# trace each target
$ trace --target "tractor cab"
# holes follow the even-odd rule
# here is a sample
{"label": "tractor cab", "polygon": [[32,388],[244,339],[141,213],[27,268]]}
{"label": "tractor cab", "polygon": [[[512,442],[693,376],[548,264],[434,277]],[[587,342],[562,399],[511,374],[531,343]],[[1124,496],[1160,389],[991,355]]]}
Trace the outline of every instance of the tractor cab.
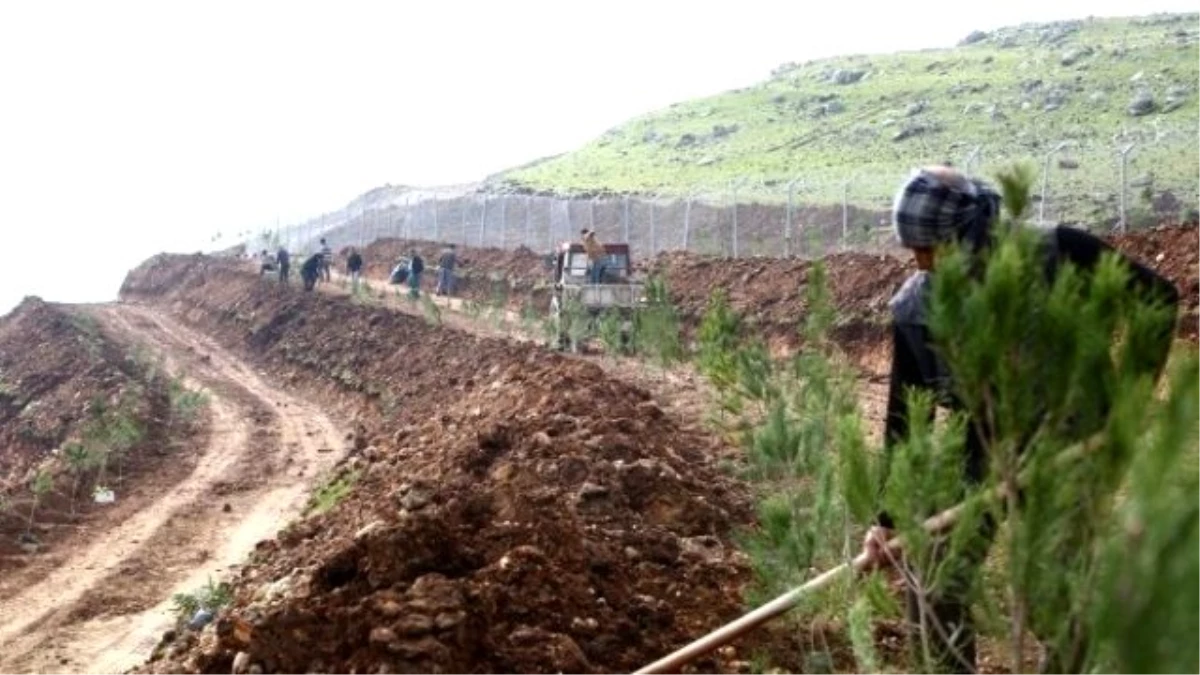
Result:
{"label": "tractor cab", "polygon": [[[554,280],[557,285],[586,285],[592,283],[588,273],[589,262],[587,253],[581,243],[563,243],[556,251],[552,265]],[[599,284],[619,284],[628,283],[631,273],[630,246],[624,243],[605,244],[606,257],[601,261],[602,274]]]}

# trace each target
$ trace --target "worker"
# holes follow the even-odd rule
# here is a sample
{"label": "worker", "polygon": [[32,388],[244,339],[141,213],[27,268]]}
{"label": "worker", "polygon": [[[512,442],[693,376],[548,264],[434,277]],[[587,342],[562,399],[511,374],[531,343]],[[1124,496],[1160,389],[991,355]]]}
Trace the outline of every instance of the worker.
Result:
{"label": "worker", "polygon": [[280,246],[276,254],[276,259],[279,269],[279,277],[280,283],[285,285],[289,282],[290,260],[290,255],[285,246]]}
{"label": "worker", "polygon": [[320,278],[326,281],[331,281],[331,272],[333,253],[331,248],[327,243],[325,238],[321,238],[319,251],[320,259]]}
{"label": "worker", "polygon": [[597,239],[595,231],[586,228],[581,231],[582,240],[588,259],[589,281],[594,284],[600,284],[603,276],[607,253],[605,246]]}
{"label": "worker", "polygon": [[445,246],[440,255],[438,263],[438,279],[435,294],[438,295],[449,296],[453,294],[454,278],[454,271],[456,264],[456,249],[455,244],[451,243]]}
{"label": "worker", "polygon": [[352,290],[356,291],[360,280],[361,272],[363,265],[363,260],[361,255],[355,248],[351,247],[347,262],[347,271],[351,280]]}
{"label": "worker", "polygon": [[413,298],[419,297],[419,292],[421,275],[424,269],[424,260],[414,248],[411,252],[410,259],[408,281],[410,288],[409,296]]}
{"label": "worker", "polygon": [[303,264],[300,271],[304,289],[306,291],[312,291],[316,284],[322,273],[323,257],[319,252],[308,257]]}
{"label": "worker", "polygon": [[[999,216],[1001,198],[989,184],[963,175],[951,167],[939,166],[916,170],[897,193],[893,208],[893,223],[902,245],[912,252],[918,270],[891,299],[893,349],[885,435],[885,455],[908,435],[909,421],[905,395],[910,388],[926,389],[941,395],[940,400],[957,407],[947,368],[933,342],[926,320],[928,294],[939,251],[947,244],[957,244],[979,256],[992,241],[992,228]],[[934,588],[922,589],[922,598],[911,583],[907,594],[909,621],[916,631],[929,617],[944,629],[925,632],[936,666],[950,672],[973,672],[975,667],[975,639],[968,598],[997,527],[993,519],[982,520],[978,545],[963,553],[963,565]],[[1058,226],[1041,232],[1049,254],[1047,271],[1052,276],[1061,263],[1070,261],[1084,274],[1094,270],[1102,254],[1114,249],[1085,231]],[[1133,260],[1124,259],[1132,274],[1131,289],[1147,300],[1158,300],[1174,311],[1178,305],[1178,292],[1171,283]],[[977,424],[967,424],[963,486],[980,484],[987,469],[986,447]],[[885,545],[893,533],[894,521],[885,511],[866,535],[864,547],[868,570],[892,562]],[[1143,364],[1157,375],[1165,365],[1173,332],[1174,312],[1170,325],[1163,324],[1158,344]],[[1047,654],[1049,664],[1057,672],[1080,672],[1082,654]],[[1083,645],[1087,636],[1078,635]],[[922,618],[921,607],[928,613]]]}

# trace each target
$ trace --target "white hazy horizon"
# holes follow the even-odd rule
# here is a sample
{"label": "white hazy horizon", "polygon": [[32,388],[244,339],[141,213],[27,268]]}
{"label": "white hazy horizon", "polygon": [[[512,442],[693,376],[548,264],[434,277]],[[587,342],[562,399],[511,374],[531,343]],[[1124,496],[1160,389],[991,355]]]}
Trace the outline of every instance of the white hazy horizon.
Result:
{"label": "white hazy horizon", "polygon": [[0,4],[0,216],[8,255],[0,271],[0,314],[29,294],[64,303],[112,300],[127,269],[160,250],[193,251],[211,244],[211,236],[290,223],[342,206],[365,191],[384,184],[431,185],[468,183],[534,159],[571,150],[624,121],[680,101],[753,84],[781,63],[848,54],[949,47],[971,32],[1021,23],[1196,9],[1181,0],[1016,0],[953,7],[941,15],[897,2],[815,3],[744,1],[718,4],[644,1],[370,2],[77,2],[47,1]]}

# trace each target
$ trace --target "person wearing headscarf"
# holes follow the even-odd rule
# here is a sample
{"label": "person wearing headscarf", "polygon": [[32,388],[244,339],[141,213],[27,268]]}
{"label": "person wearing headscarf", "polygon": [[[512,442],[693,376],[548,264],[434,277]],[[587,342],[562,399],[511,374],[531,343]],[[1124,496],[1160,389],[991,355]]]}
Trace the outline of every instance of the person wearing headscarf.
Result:
{"label": "person wearing headscarf", "polygon": [[[893,348],[884,440],[885,464],[894,446],[908,438],[910,423],[906,395],[913,388],[932,391],[940,405],[963,409],[954,394],[951,377],[928,328],[927,317],[931,281],[940,255],[959,246],[971,253],[974,272],[980,272],[999,225],[1001,197],[991,185],[944,165],[915,170],[896,193],[891,219],[901,245],[912,253],[917,271],[905,281],[889,303],[892,315],[891,335]],[[981,526],[980,545],[963,555],[965,564],[935,589],[915,589],[910,582],[907,596],[910,625],[918,626],[936,621],[942,628],[925,633],[932,653],[946,672],[973,672],[975,667],[975,638],[968,597],[995,531],[996,523],[986,517]],[[1063,263],[1070,262],[1086,275],[1095,269],[1103,254],[1115,250],[1084,230],[1061,226],[1039,231],[1045,271],[1051,281]],[[1180,294],[1170,282],[1134,260],[1122,257],[1131,273],[1130,290],[1146,299],[1167,304],[1174,318]],[[986,446],[977,423],[968,421],[963,472],[964,486],[980,484],[987,469]],[[863,542],[869,568],[888,564],[886,544],[895,524],[888,513],[882,511]],[[1157,375],[1165,365],[1175,326],[1164,326],[1160,341],[1142,364]],[[1083,663],[1058,661],[1052,667],[1076,673]]]}

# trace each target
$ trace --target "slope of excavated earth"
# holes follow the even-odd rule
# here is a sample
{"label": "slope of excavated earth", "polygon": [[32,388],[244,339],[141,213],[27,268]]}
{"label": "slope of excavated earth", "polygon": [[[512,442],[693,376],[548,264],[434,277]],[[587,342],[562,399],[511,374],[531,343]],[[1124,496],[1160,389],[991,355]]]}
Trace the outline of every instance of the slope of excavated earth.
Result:
{"label": "slope of excavated earth", "polygon": [[0,577],[0,672],[119,672],[145,661],[162,632],[176,622],[171,599],[175,593],[190,593],[239,564],[258,541],[273,534],[299,511],[315,477],[338,457],[332,451],[342,438],[320,411],[264,384],[261,378],[206,338],[151,310],[127,305],[70,307],[71,316],[84,318],[105,340],[121,350],[153,350],[160,372],[171,372],[184,387],[204,391],[210,433],[178,448],[184,430],[174,425],[150,446],[164,460],[116,485],[117,502],[90,513],[84,527],[23,568]]}
{"label": "slope of excavated earth", "polygon": [[[0,322],[0,570],[43,564],[57,555],[46,547],[88,525],[89,513],[125,509],[125,500],[142,491],[144,477],[159,486],[167,486],[184,476],[193,457],[184,450],[192,436],[204,428],[202,416],[187,421],[173,418],[167,377],[148,360],[140,357],[131,346],[117,342],[93,318],[78,309],[27,298]],[[106,477],[99,474],[99,447],[119,424],[128,442],[112,452]],[[121,501],[114,506],[97,506],[90,497],[98,479],[117,491]],[[75,443],[90,450],[88,460],[73,467],[63,450]],[[52,479],[52,485],[35,503],[33,483],[39,471]],[[11,573],[0,581],[0,598],[21,584]]]}
{"label": "slope of excavated earth", "polygon": [[[645,391],[613,379],[597,366],[530,346],[431,327],[417,317],[261,282],[234,263],[201,257],[159,256],[129,275],[122,297],[167,310],[259,364],[277,381],[358,420],[353,454],[332,486],[354,484],[348,494],[262,544],[234,582],[235,601],[208,630],[170,636],[146,670],[229,672],[236,657],[264,671],[447,672],[555,671],[610,672],[637,668],[738,614],[748,566],[731,542],[735,529],[752,522],[743,490],[715,469],[716,458],[728,451],[717,439],[660,409]],[[702,669],[725,667],[708,659]]]}
{"label": "slope of excavated earth", "polygon": [[1123,235],[1113,235],[1109,240],[1112,245],[1163,275],[1175,284],[1181,295],[1180,334],[1195,340],[1198,331],[1200,300],[1200,232],[1194,227],[1171,226],[1131,232]]}
{"label": "slope of excavated earth", "polygon": [[[685,327],[692,329],[698,326],[713,292],[719,288],[726,293],[731,307],[746,319],[748,328],[781,347],[794,347],[799,338],[799,327],[806,311],[806,292],[813,261],[791,258],[715,258],[680,252],[659,255],[650,270],[665,277]],[[838,309],[835,337],[847,347],[855,347],[860,342],[873,343],[882,339],[888,300],[909,271],[907,265],[894,256],[856,253],[838,253],[823,258],[832,303]]]}

